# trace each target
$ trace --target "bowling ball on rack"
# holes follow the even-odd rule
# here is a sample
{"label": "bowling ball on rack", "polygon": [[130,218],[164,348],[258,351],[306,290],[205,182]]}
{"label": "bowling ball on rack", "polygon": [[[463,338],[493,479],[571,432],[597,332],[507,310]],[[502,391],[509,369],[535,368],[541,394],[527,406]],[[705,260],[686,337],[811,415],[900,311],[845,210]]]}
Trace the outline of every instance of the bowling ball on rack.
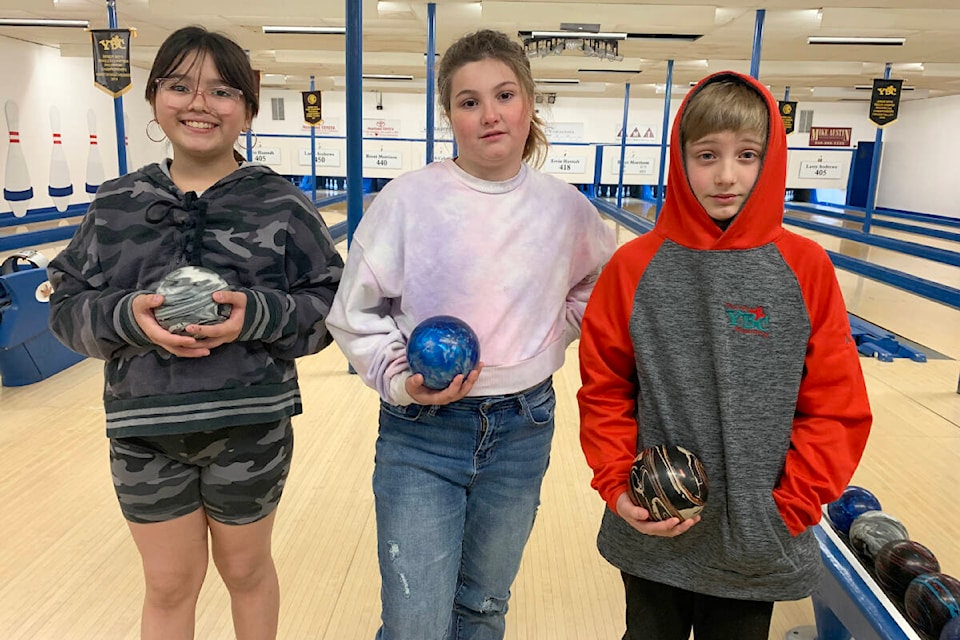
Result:
{"label": "bowling ball on rack", "polygon": [[939,561],[929,549],[920,543],[910,540],[893,540],[883,545],[877,553],[874,562],[874,569],[876,580],[881,587],[898,606],[902,607],[906,590],[913,578],[926,573],[934,573],[940,571]]}
{"label": "bowling ball on rack", "polygon": [[629,496],[634,503],[648,511],[650,520],[660,521],[675,517],[682,521],[693,517],[702,511],[708,498],[709,484],[703,465],[697,456],[685,448],[674,445],[660,445],[643,449],[632,464],[629,477]]}
{"label": "bowling ball on rack", "polygon": [[960,617],[960,581],[953,577],[943,573],[927,573],[913,579],[906,590],[905,599],[905,611],[908,619],[926,640],[938,640],[943,629],[952,618]]}
{"label": "bowling ball on rack", "polygon": [[50,260],[41,253],[35,250],[22,250],[9,255],[0,262],[0,275],[6,275],[29,269],[38,268],[46,268]]}
{"label": "bowling ball on rack", "polygon": [[830,522],[836,530],[845,536],[848,535],[851,525],[858,516],[868,511],[881,511],[880,501],[870,491],[860,486],[850,485],[843,492],[839,498],[827,505],[827,515]]}
{"label": "bowling ball on rack", "polygon": [[218,273],[204,267],[186,266],[175,270],[166,275],[157,286],[156,292],[164,297],[163,303],[154,309],[154,314],[159,324],[169,332],[184,335],[186,327],[192,324],[201,325],[218,324],[229,318],[233,305],[216,303],[211,296],[216,291],[230,288],[228,284]]}
{"label": "bowling ball on rack", "polygon": [[948,621],[942,629],[938,640],[960,640],[960,617],[954,617]]}
{"label": "bowling ball on rack", "polygon": [[426,319],[415,327],[408,340],[406,351],[407,359],[412,373],[423,375],[425,387],[436,390],[446,389],[457,375],[467,375],[477,367],[480,357],[479,339],[471,327],[461,319],[446,315],[438,315]]}
{"label": "bowling ball on rack", "polygon": [[889,514],[882,511],[868,511],[857,517],[852,524],[848,533],[850,546],[861,562],[868,570],[874,571],[875,557],[884,544],[897,540],[905,540],[909,538],[906,528],[898,519]]}

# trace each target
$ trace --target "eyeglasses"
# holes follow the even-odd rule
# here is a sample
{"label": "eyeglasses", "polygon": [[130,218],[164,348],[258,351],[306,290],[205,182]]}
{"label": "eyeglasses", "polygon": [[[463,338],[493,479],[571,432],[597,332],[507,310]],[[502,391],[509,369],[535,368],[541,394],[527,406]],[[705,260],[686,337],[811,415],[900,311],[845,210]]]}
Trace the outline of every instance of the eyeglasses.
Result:
{"label": "eyeglasses", "polygon": [[204,89],[196,88],[179,78],[157,78],[156,83],[158,92],[167,103],[173,106],[181,107],[191,103],[195,95],[199,94],[203,96],[208,106],[223,110],[227,110],[236,106],[243,96],[243,92],[236,88],[224,85],[214,86]]}

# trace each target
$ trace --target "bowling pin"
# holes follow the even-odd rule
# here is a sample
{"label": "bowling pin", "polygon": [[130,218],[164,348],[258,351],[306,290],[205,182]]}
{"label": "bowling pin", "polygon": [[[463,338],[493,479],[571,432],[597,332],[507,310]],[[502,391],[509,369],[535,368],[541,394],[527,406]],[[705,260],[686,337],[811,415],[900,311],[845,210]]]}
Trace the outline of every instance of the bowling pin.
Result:
{"label": "bowling pin", "polygon": [[56,209],[62,213],[66,211],[73,193],[73,188],[69,173],[69,168],[66,156],[62,144],[60,115],[57,106],[50,106],[50,121],[53,138],[51,154],[48,189],[48,193]]}
{"label": "bowling pin", "polygon": [[87,158],[86,177],[85,189],[91,201],[92,200],[99,186],[104,180],[104,170],[98,144],[96,115],[93,109],[88,109],[87,116],[89,135],[89,149]]}
{"label": "bowling pin", "polygon": [[19,134],[19,116],[18,105],[9,99],[5,104],[5,114],[9,135],[9,144],[7,154],[3,195],[15,217],[22,217],[26,215],[29,203],[34,198],[27,163],[21,146]]}

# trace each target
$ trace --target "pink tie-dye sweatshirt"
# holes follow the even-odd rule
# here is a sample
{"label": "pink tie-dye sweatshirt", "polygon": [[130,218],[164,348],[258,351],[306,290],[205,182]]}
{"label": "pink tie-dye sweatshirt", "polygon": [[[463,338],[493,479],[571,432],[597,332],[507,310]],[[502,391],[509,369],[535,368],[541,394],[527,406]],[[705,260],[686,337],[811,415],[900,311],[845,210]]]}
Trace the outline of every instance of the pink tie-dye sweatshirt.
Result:
{"label": "pink tie-dye sweatshirt", "polygon": [[410,373],[405,354],[406,339],[419,322],[433,315],[454,315],[466,321],[478,335],[484,368],[470,396],[503,395],[527,389],[549,376],[562,365],[566,347],[579,336],[581,317],[599,272],[616,248],[613,230],[575,187],[523,165],[517,176],[502,182],[483,181],[465,172],[449,159],[400,176],[387,184],[367,210],[353,237],[340,286],[327,320],[329,330],[361,378],[387,402],[405,406],[413,401],[403,386]]}

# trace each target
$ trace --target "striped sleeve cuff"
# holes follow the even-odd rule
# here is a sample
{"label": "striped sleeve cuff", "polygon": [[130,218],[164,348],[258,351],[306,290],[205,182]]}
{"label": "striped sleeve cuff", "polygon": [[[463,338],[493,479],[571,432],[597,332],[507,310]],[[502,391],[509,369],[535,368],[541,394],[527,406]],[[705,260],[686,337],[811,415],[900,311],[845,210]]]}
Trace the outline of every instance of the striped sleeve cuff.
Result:
{"label": "striped sleeve cuff", "polygon": [[145,291],[136,291],[124,296],[116,306],[114,310],[113,320],[116,331],[120,338],[131,345],[140,346],[148,346],[153,344],[140,327],[133,316],[132,303],[135,298],[140,295],[148,295],[154,292],[143,290]]}
{"label": "striped sleeve cuff", "polygon": [[238,340],[242,341],[263,340],[275,332],[282,316],[282,307],[279,301],[273,296],[263,291],[251,289],[241,289],[247,299],[245,310],[244,324],[239,335]]}

